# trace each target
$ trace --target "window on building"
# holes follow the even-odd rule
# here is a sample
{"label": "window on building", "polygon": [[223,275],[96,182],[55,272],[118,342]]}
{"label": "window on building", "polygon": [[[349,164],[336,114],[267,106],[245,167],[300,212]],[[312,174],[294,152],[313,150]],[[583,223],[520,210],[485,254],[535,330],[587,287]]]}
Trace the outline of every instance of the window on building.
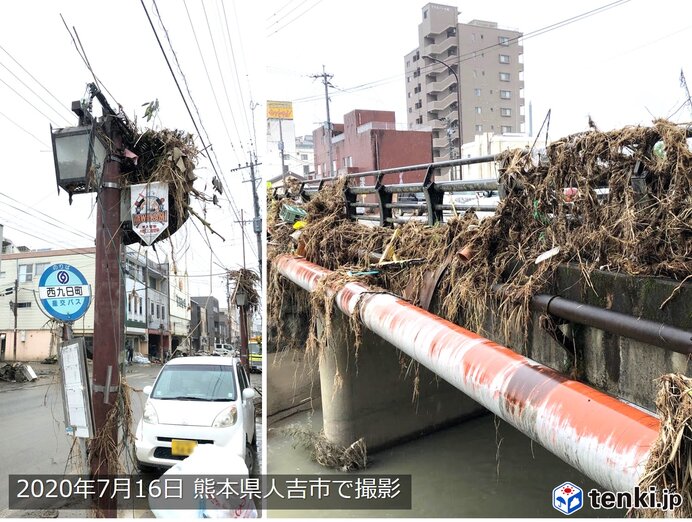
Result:
{"label": "window on building", "polygon": [[424,19],[428,19],[427,18],[428,13],[426,9],[424,12],[423,10],[423,15]]}
{"label": "window on building", "polygon": [[34,274],[37,278],[42,275],[42,274],[46,268],[51,264],[49,263],[36,263],[35,266]]}
{"label": "window on building", "polygon": [[511,91],[507,90],[500,90],[500,98],[503,99],[511,99]]}
{"label": "window on building", "polygon": [[512,114],[511,108],[501,108],[501,116],[506,117],[510,117]]}
{"label": "window on building", "polygon": [[423,122],[422,116],[416,119],[416,124],[422,124]]}
{"label": "window on building", "polygon": [[505,36],[499,36],[498,39],[500,45],[505,46],[509,46],[510,42],[510,38]]}
{"label": "window on building", "polygon": [[503,64],[509,64],[510,62],[510,56],[508,55],[500,54],[499,57],[499,62]]}
{"label": "window on building", "polygon": [[447,37],[451,37],[456,36],[456,28],[452,27],[452,28],[447,29]]}
{"label": "window on building", "polygon": [[155,306],[153,302],[150,302],[151,308],[150,314],[152,317],[154,316]]}
{"label": "window on building", "polygon": [[300,157],[302,161],[307,161],[308,159],[308,155],[306,154],[301,154]]}
{"label": "window on building", "polygon": [[482,132],[482,125],[475,125],[475,131],[479,133]]}
{"label": "window on building", "polygon": [[143,300],[139,297],[137,298],[138,304],[138,311],[141,316],[143,312],[142,307]]}
{"label": "window on building", "polygon": [[156,290],[157,288],[156,280],[153,276],[149,276],[149,287],[152,289]]}
{"label": "window on building", "polygon": [[475,96],[481,96],[481,89],[479,88],[475,88],[474,91]]}
{"label": "window on building", "polygon": [[511,133],[512,131],[512,127],[510,126],[503,126],[501,127],[501,131],[503,134],[507,133]]}
{"label": "window on building", "polygon": [[447,56],[449,57],[457,55],[457,48],[455,47],[450,47],[452,48],[448,49]]}
{"label": "window on building", "polygon": [[409,76],[407,76],[407,83],[410,83],[411,77]]}
{"label": "window on building", "polygon": [[16,305],[17,308],[30,308],[32,304],[31,302],[18,302]]}
{"label": "window on building", "polygon": [[158,304],[156,304],[156,318],[159,319],[160,317],[160,305]]}
{"label": "window on building", "polygon": [[161,319],[165,320],[166,316],[166,309],[165,305],[162,305],[161,308]]}
{"label": "window on building", "polygon": [[410,113],[412,113],[412,109],[410,106],[408,109],[409,114]]}
{"label": "window on building", "polygon": [[475,110],[476,114],[481,114],[482,112],[482,111],[481,107],[477,106],[476,108],[475,106]]}
{"label": "window on building", "polygon": [[334,160],[332,162],[332,171],[335,175],[336,174],[337,168],[337,162],[338,161]]}
{"label": "window on building", "polygon": [[407,98],[409,98],[410,100],[411,96],[411,92],[408,92],[407,94]]}
{"label": "window on building", "polygon": [[23,264],[25,265],[19,264],[19,270],[18,279],[20,283],[27,282],[31,282],[33,279],[33,264]]}
{"label": "window on building", "polygon": [[500,72],[499,75],[499,80],[502,81],[509,82],[510,80],[510,73],[504,72]]}
{"label": "window on building", "polygon": [[132,295],[128,295],[128,313],[132,313],[132,303],[133,299]]}
{"label": "window on building", "polygon": [[308,175],[310,171],[310,166],[308,165],[303,165],[303,175]]}

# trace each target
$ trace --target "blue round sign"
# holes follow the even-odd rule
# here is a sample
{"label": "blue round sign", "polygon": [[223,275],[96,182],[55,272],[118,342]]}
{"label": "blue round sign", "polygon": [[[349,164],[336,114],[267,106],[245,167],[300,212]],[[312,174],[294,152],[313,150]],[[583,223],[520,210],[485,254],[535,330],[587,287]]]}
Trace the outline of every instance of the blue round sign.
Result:
{"label": "blue round sign", "polygon": [[43,271],[39,283],[39,297],[47,313],[56,319],[67,322],[75,321],[83,316],[88,309],[91,302],[91,288],[83,274],[76,268],[68,264],[54,264],[49,266]]}

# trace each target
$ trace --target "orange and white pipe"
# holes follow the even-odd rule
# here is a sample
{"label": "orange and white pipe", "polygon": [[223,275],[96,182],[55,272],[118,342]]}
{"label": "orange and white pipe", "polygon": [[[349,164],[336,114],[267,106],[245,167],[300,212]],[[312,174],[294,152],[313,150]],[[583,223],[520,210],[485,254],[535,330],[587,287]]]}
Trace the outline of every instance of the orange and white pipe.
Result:
{"label": "orange and white pipe", "polygon": [[[391,294],[375,293],[364,285],[351,282],[336,291],[335,302],[344,313],[351,315],[360,299],[360,318],[366,327],[429,369],[569,464],[611,491],[631,491],[638,483],[659,431],[659,420],[652,415],[583,384],[572,380],[545,366],[520,355],[509,349],[415,306]],[[279,255],[273,261],[274,267],[284,276],[306,290],[313,291],[319,280],[333,272],[303,259],[288,255]]]}

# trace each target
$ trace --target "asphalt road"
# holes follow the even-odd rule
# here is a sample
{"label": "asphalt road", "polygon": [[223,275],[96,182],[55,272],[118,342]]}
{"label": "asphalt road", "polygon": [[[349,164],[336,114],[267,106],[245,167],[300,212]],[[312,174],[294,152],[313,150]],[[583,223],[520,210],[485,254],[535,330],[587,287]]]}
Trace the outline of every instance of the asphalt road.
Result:
{"label": "asphalt road", "polygon": [[[39,375],[38,381],[30,383],[8,383],[0,381],[0,470],[0,518],[22,516],[16,511],[8,511],[8,476],[12,474],[54,474],[75,473],[67,466],[72,440],[65,432],[61,393],[58,385],[57,366],[31,365]],[[136,390],[140,390],[148,384],[153,384],[161,366],[153,365],[134,365],[128,368],[125,376],[128,384]],[[136,391],[132,398],[133,430],[141,417],[145,396],[141,391]],[[261,375],[251,374],[251,382],[261,390]],[[261,434],[262,425],[259,420],[257,428]]]}

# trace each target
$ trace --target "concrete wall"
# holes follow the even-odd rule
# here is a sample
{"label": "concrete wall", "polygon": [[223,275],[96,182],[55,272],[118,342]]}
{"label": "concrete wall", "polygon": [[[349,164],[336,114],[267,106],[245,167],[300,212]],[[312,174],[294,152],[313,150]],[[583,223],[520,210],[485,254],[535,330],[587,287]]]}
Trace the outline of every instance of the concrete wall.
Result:
{"label": "concrete wall", "polygon": [[355,339],[348,320],[339,310],[333,313],[331,334],[320,358],[320,378],[325,436],[330,440],[346,446],[363,436],[369,450],[374,451],[478,415],[486,411],[482,407],[423,367],[419,367],[390,344],[364,329],[362,343],[356,355]]}
{"label": "concrete wall", "polygon": [[[581,325],[565,325],[560,328],[573,338],[577,351],[576,366],[561,346],[539,324],[539,314],[533,313],[527,343],[518,334],[506,345],[532,359],[573,377],[593,387],[655,412],[655,399],[658,388],[657,379],[668,373],[692,374],[692,361],[685,355]],[[633,277],[609,272],[595,271],[590,274],[592,288],[584,282],[580,272],[575,266],[561,266],[550,292],[569,299],[692,331],[692,316],[689,312],[689,304],[692,300],[692,284],[685,284],[661,310],[660,307],[680,283],[669,279],[652,277]],[[488,316],[486,323],[488,337],[500,343],[505,342],[492,318]]]}

